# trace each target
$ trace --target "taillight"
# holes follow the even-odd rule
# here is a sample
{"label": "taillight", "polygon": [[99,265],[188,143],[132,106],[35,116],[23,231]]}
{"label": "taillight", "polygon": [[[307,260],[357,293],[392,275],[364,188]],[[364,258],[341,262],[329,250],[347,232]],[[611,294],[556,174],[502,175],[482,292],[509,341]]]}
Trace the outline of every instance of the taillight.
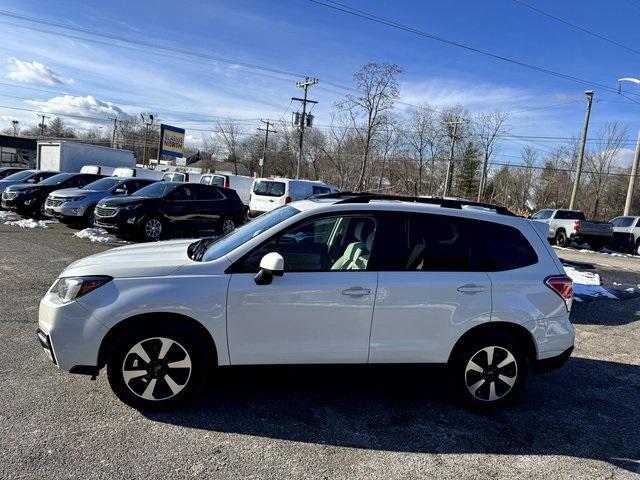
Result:
{"label": "taillight", "polygon": [[287,196],[285,200],[285,203],[290,203],[292,202],[292,198],[289,196]]}
{"label": "taillight", "polygon": [[571,307],[573,296],[573,282],[571,278],[566,275],[558,275],[554,276],[550,276],[545,279],[545,284],[550,288],[564,300],[566,306],[568,311],[572,308]]}
{"label": "taillight", "polygon": [[581,222],[580,220],[576,220],[574,223],[574,229],[577,233],[580,229],[581,227]]}
{"label": "taillight", "polygon": [[229,188],[229,182],[227,181],[225,181],[224,186],[224,188]]}

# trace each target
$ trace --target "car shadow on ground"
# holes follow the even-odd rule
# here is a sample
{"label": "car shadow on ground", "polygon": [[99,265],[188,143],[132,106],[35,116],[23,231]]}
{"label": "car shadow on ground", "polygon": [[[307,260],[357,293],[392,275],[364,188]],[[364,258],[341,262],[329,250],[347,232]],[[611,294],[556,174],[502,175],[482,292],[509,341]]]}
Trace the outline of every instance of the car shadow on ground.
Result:
{"label": "car shadow on ground", "polygon": [[618,299],[611,299],[599,297],[584,297],[580,296],[580,303],[574,299],[570,319],[573,324],[582,325],[619,326],[627,325],[640,320],[640,293],[636,292],[630,293],[622,291],[609,289],[609,291],[615,294]]}
{"label": "car shadow on ground", "polygon": [[195,403],[180,411],[146,414],[151,420],[193,428],[336,446],[403,452],[444,454],[559,455],[600,460],[630,471],[640,472],[640,438],[637,432],[640,420],[640,366],[572,357],[563,369],[548,374],[532,376],[522,399],[505,410],[484,415],[473,414],[462,409],[449,398],[443,370],[423,367],[391,366],[341,367],[249,367],[220,369]]}

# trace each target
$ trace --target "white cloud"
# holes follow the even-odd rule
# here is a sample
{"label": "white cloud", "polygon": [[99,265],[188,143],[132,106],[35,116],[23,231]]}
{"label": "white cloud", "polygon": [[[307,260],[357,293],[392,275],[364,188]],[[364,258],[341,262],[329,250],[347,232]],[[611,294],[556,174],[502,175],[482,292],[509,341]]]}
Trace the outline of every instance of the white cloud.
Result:
{"label": "white cloud", "polygon": [[65,78],[42,63],[35,61],[26,61],[11,57],[9,63],[7,77],[13,80],[23,83],[33,83],[51,85],[73,84],[74,80],[70,78]]}
{"label": "white cloud", "polygon": [[85,97],[79,96],[64,95],[52,98],[46,101],[36,100],[29,100],[26,102],[37,108],[40,112],[64,116],[64,115],[77,116],[75,122],[73,117],[64,119],[70,123],[74,123],[82,122],[82,117],[89,117],[85,123],[95,123],[92,119],[112,119],[117,116],[120,119],[124,119],[129,118],[129,115],[116,105],[110,102],[99,100],[90,95]]}
{"label": "white cloud", "polygon": [[615,166],[616,165],[623,168],[627,168],[630,167],[633,161],[635,154],[634,150],[626,148],[621,148],[617,153],[613,162]]}

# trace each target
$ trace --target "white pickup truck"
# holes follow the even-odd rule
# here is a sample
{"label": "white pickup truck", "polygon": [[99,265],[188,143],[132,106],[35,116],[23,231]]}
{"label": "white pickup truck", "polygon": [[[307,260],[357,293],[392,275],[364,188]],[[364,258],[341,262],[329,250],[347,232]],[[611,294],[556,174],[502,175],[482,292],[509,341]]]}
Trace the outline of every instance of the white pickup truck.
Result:
{"label": "white pickup truck", "polygon": [[588,243],[593,250],[599,250],[611,241],[613,237],[613,228],[611,223],[607,222],[591,221],[587,221],[583,212],[574,210],[558,209],[544,209],[535,213],[531,218],[549,224],[548,238],[550,242],[562,247],[568,246],[573,241],[577,243]]}
{"label": "white pickup truck", "polygon": [[621,216],[613,218],[610,222],[613,227],[613,237],[609,245],[614,248],[635,253],[635,254],[640,255],[640,217],[636,216]]}

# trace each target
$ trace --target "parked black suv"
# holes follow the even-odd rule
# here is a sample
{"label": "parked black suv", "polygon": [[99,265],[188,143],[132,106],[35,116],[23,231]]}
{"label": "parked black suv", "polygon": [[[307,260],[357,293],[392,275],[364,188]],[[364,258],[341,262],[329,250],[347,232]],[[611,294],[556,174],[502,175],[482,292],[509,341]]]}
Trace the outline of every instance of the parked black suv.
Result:
{"label": "parked black suv", "polygon": [[172,182],[158,182],[143,188],[126,197],[109,197],[98,202],[95,211],[95,225],[120,234],[141,236],[144,240],[157,240],[166,236],[170,230],[187,231],[209,231],[213,230],[217,233],[227,233],[244,222],[244,210],[242,202],[234,190],[192,183]]}
{"label": "parked black suv", "polygon": [[25,168],[21,167],[0,167],[0,180],[3,179],[8,176],[21,171],[25,170]]}
{"label": "parked black suv", "polygon": [[30,216],[44,216],[45,201],[48,195],[53,191],[68,188],[80,188],[104,176],[100,175],[81,173],[60,173],[49,177],[35,184],[22,183],[7,187],[2,194],[2,207],[5,209],[15,211],[23,215]]}

